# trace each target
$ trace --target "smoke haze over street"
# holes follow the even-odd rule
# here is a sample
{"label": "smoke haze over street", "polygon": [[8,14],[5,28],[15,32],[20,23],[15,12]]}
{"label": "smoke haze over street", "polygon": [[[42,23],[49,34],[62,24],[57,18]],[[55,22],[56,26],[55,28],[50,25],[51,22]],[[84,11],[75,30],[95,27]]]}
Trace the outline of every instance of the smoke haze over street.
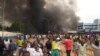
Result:
{"label": "smoke haze over street", "polygon": [[15,21],[22,21],[25,25],[25,32],[27,33],[31,32],[30,33],[34,32],[43,33],[47,33],[48,31],[52,31],[57,32],[69,30],[74,30],[76,29],[79,18],[80,17],[77,17],[75,13],[77,12],[75,12],[76,10],[76,2],[73,0],[67,0],[69,1],[61,0],[4,0],[6,1],[5,4],[6,4],[5,9],[5,19],[8,21],[13,23]]}

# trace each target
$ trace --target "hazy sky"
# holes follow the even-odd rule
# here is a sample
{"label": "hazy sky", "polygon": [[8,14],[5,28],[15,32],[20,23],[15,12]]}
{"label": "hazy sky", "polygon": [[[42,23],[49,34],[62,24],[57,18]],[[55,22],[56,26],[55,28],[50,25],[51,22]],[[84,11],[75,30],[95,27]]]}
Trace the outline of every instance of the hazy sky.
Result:
{"label": "hazy sky", "polygon": [[81,20],[79,21],[87,23],[93,22],[93,20],[99,18],[100,20],[100,0],[77,0],[78,9],[78,13],[76,13],[80,16]]}

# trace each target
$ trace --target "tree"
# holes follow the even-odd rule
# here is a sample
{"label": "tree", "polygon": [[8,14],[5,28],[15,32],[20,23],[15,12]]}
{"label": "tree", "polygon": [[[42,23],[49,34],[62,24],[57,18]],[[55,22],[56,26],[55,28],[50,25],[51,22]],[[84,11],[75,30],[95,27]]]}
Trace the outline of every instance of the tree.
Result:
{"label": "tree", "polygon": [[24,23],[20,21],[16,21],[11,25],[10,29],[11,31],[24,32]]}
{"label": "tree", "polygon": [[2,30],[2,25],[0,25],[0,30]]}

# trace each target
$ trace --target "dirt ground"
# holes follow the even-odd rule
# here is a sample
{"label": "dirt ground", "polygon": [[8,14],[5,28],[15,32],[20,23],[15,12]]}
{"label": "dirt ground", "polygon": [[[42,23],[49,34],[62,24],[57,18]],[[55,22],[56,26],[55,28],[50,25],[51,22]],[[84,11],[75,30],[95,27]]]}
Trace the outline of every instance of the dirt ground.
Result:
{"label": "dirt ground", "polygon": [[[93,48],[89,45],[87,47],[87,56],[94,56],[93,51],[92,52]],[[64,45],[61,45],[61,46],[62,51],[66,52],[65,51]],[[64,54],[60,54],[60,56],[66,56],[66,53],[62,53]],[[75,53],[71,52],[71,56],[74,56],[74,54]]]}

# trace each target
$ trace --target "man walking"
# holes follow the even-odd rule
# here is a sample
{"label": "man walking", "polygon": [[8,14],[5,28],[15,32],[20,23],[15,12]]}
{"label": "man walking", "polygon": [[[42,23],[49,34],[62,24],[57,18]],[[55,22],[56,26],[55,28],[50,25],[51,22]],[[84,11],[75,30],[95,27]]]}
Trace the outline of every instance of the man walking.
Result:
{"label": "man walking", "polygon": [[68,35],[67,39],[65,39],[64,43],[65,45],[67,56],[70,56],[71,52],[71,51],[73,48],[73,41]]}

